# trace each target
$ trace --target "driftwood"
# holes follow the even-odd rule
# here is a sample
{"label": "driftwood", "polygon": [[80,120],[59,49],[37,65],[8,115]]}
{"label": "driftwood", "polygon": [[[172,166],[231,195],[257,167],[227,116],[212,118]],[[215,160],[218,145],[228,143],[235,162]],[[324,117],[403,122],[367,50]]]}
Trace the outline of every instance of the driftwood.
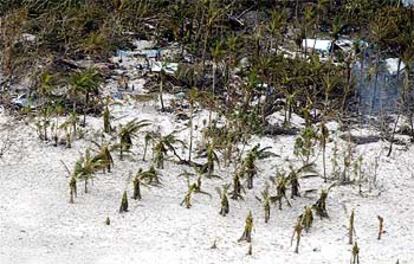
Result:
{"label": "driftwood", "polygon": [[276,125],[267,125],[264,130],[264,134],[269,136],[282,135],[297,135],[299,131],[297,128],[286,128]]}
{"label": "driftwood", "polygon": [[377,142],[381,140],[381,137],[372,135],[366,136],[342,135],[341,134],[340,138],[346,141],[349,141],[355,144],[360,145],[366,144],[373,143]]}

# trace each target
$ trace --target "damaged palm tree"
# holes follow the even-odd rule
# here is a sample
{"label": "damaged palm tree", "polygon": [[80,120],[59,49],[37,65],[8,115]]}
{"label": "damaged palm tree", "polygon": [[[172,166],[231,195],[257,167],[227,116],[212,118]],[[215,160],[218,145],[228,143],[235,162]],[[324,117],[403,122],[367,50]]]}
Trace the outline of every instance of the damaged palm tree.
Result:
{"label": "damaged palm tree", "polygon": [[247,255],[250,255],[250,257],[253,253],[252,245],[250,242]]}
{"label": "damaged palm tree", "polygon": [[192,207],[192,198],[193,194],[198,193],[207,195],[211,197],[212,196],[208,193],[201,190],[201,178],[198,178],[196,183],[192,183],[191,185],[188,177],[187,175],[187,182],[188,190],[184,198],[180,204],[181,206],[185,205],[186,208],[189,209]]}
{"label": "damaged palm tree", "polygon": [[327,182],[326,169],[326,146],[327,142],[329,139],[329,129],[326,127],[325,122],[321,122],[320,126],[320,130],[319,139],[322,149],[322,153],[323,171],[323,178],[325,183]]}
{"label": "damaged palm tree", "polygon": [[220,197],[221,202],[219,203],[221,204],[220,215],[225,216],[229,213],[229,202],[227,193],[230,186],[229,184],[225,184],[227,185],[223,185],[222,189],[221,189],[217,187],[216,190],[218,193]]}
{"label": "damaged palm tree", "polygon": [[243,162],[242,168],[243,172],[243,175],[247,176],[247,188],[252,190],[253,186],[253,179],[257,174],[257,168],[255,164],[256,160],[262,160],[271,157],[277,156],[277,155],[269,151],[268,150],[272,147],[268,147],[260,148],[260,144],[258,144],[252,148],[247,154]]}
{"label": "damaged palm tree", "polygon": [[153,138],[152,138],[154,134],[154,132],[148,132],[150,133],[146,133],[144,139],[144,151],[142,161],[146,161],[146,156],[148,148],[149,143],[150,143]]}
{"label": "damaged palm tree", "polygon": [[179,161],[182,161],[181,157],[177,154],[175,144],[180,144],[184,148],[186,147],[185,143],[181,140],[177,139],[175,135],[178,131],[175,131],[163,137],[161,134],[153,132],[148,133],[145,137],[145,141],[146,147],[151,141],[153,144],[153,161],[156,167],[162,169],[164,168],[164,162],[165,158],[168,153],[168,151],[172,152],[174,156],[178,158]]}
{"label": "damaged palm tree", "polygon": [[102,167],[103,173],[106,173],[106,170],[109,174],[111,171],[111,169],[114,164],[114,161],[111,152],[115,147],[109,145],[111,144],[107,143],[102,143],[100,144],[94,141],[91,142],[97,147],[97,153],[94,158],[94,159],[103,161],[102,162]]}
{"label": "damaged palm tree", "polygon": [[46,104],[40,111],[40,120],[39,120],[34,124],[36,125],[38,134],[40,139],[44,141],[48,141],[49,140],[48,133],[48,129],[51,125],[51,120],[53,112],[53,107],[51,106],[47,106]]}
{"label": "damaged palm tree", "polygon": [[69,184],[69,190],[70,196],[69,203],[74,203],[74,197],[77,197],[77,182],[76,175],[70,171],[66,164],[62,161],[61,161],[64,166],[65,169],[70,177]]}
{"label": "damaged palm tree", "polygon": [[291,207],[291,205],[288,199],[286,193],[287,187],[288,181],[289,183],[289,178],[285,176],[286,175],[282,172],[278,172],[277,178],[273,177],[270,178],[274,185],[276,185],[277,196],[274,198],[279,204],[279,210],[282,210],[282,199],[285,199],[288,206]]}
{"label": "damaged palm tree", "polygon": [[249,213],[247,217],[246,216],[244,231],[242,235],[238,241],[240,242],[243,241],[247,241],[249,244],[252,240],[253,220],[253,218],[252,213],[250,210]]}
{"label": "damaged palm tree", "polygon": [[310,157],[314,155],[314,148],[317,142],[317,137],[316,133],[314,129],[311,125],[307,125],[303,130],[300,135],[296,138],[294,148],[294,155],[302,159],[302,160],[305,166],[309,163]]}
{"label": "damaged palm tree", "polygon": [[[86,124],[86,120],[87,110],[89,110],[91,99],[93,99],[92,95],[97,96],[99,93],[100,87],[103,80],[101,74],[98,69],[92,68],[88,68],[90,69],[85,69],[77,72],[73,72],[70,76],[69,80],[70,90],[69,92],[73,94],[84,94],[83,119],[83,126],[87,125]],[[77,111],[76,101],[74,101],[73,111]]]}
{"label": "damaged palm tree", "polygon": [[353,239],[355,232],[354,222],[355,218],[355,213],[354,209],[353,209],[350,216],[349,225],[349,231],[348,229],[349,235],[349,244],[352,245],[353,243]]}
{"label": "damaged palm tree", "polygon": [[72,176],[70,179],[69,185],[70,191],[70,198],[69,203],[74,203],[74,196],[77,197],[77,184],[76,177]]}
{"label": "damaged palm tree", "polygon": [[377,217],[379,221],[379,228],[378,235],[377,239],[380,240],[381,240],[381,237],[384,232],[383,227],[384,229],[383,221],[384,223],[384,221],[383,217],[382,217],[378,215]]}
{"label": "damaged palm tree", "polygon": [[142,180],[146,180],[146,183],[150,185],[157,185],[161,184],[160,177],[159,177],[160,175],[153,165],[151,165],[149,169],[141,173],[141,178]]}
{"label": "damaged palm tree", "polygon": [[137,121],[137,119],[135,119],[122,126],[121,125],[120,131],[118,135],[119,136],[120,142],[118,146],[120,150],[120,159],[122,160],[124,155],[124,151],[125,152],[131,151],[130,150],[133,145],[132,139],[137,136],[138,133],[141,129],[150,125],[150,121],[146,120]]}
{"label": "damaged palm tree", "polygon": [[231,199],[235,200],[242,199],[243,199],[242,193],[243,187],[240,180],[240,172],[236,170],[236,171],[233,178],[233,185],[232,183],[233,189],[231,193]]}
{"label": "damaged palm tree", "polygon": [[141,192],[141,187],[142,181],[141,183],[142,172],[143,172],[142,168],[140,168],[134,178],[132,184],[133,182],[133,196],[132,198],[136,200],[140,200],[142,199]]}
{"label": "damaged palm tree", "polygon": [[72,142],[75,138],[77,134],[77,125],[79,121],[79,119],[76,113],[71,113],[65,121],[65,122],[62,123],[59,128],[65,130],[66,142],[66,148],[71,148],[72,145],[71,144]]}
{"label": "damaged palm tree", "polygon": [[313,221],[313,213],[311,207],[307,206],[305,206],[305,210],[304,212],[299,218],[301,224],[304,228],[306,232],[310,232],[309,231],[312,225]]}
{"label": "damaged palm tree", "polygon": [[328,191],[324,190],[322,190],[319,198],[315,204],[314,203],[313,207],[318,215],[322,218],[329,218],[326,207],[326,202],[328,195]]}
{"label": "damaged palm tree", "polygon": [[296,235],[296,245],[295,250],[294,252],[298,254],[299,252],[299,246],[301,238],[301,235],[304,227],[302,226],[301,221],[298,221],[295,226],[294,229],[294,231],[291,240],[291,246],[293,243],[294,238]]}
{"label": "damaged palm tree", "polygon": [[215,163],[220,166],[219,159],[217,154],[215,150],[216,147],[214,143],[208,143],[206,146],[206,148],[200,151],[198,156],[196,157],[199,158],[207,158],[207,161],[205,165],[204,166],[206,171],[209,175],[213,174],[215,166],[214,162]]}
{"label": "damaged palm tree", "polygon": [[256,196],[256,199],[260,201],[262,204],[264,209],[264,213],[265,223],[269,223],[268,222],[270,218],[271,207],[271,203],[275,202],[277,199],[277,197],[273,196],[270,195],[269,190],[269,186],[267,183],[264,190],[261,194],[262,196],[261,198]]}
{"label": "damaged palm tree", "polygon": [[110,118],[111,118],[109,109],[108,105],[106,105],[103,114],[104,131],[104,132],[108,134],[110,134],[112,131],[111,123],[110,122]]}
{"label": "damaged palm tree", "polygon": [[355,242],[352,248],[352,253],[351,262],[349,263],[354,264],[360,264],[359,257],[360,248],[358,246],[357,242]]}
{"label": "damaged palm tree", "polygon": [[314,165],[315,164],[311,163],[305,165],[298,169],[294,169],[292,165],[289,166],[290,170],[290,172],[288,176],[289,181],[291,185],[291,199],[294,199],[295,196],[300,197],[299,187],[300,188],[299,178],[307,178],[314,177],[318,176],[317,172],[314,169]]}
{"label": "damaged palm tree", "polygon": [[77,179],[85,180],[84,181],[84,189],[86,194],[88,191],[88,187],[87,189],[89,179],[92,179],[94,175],[98,170],[102,168],[102,166],[104,163],[102,159],[100,159],[91,156],[90,151],[88,148],[85,153],[75,164],[74,174]]}
{"label": "damaged palm tree", "polygon": [[120,207],[119,212],[120,213],[128,212],[128,200],[127,193],[128,192],[124,191],[122,198]]}

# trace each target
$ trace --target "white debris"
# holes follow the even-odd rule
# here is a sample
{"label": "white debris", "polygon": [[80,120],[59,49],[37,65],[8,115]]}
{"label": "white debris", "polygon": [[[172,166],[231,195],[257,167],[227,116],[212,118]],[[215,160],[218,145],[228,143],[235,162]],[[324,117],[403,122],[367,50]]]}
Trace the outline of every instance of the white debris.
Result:
{"label": "white debris", "polygon": [[136,47],[136,50],[140,50],[151,49],[155,46],[155,43],[153,41],[143,40],[135,40],[131,43]]}
{"label": "white debris", "polygon": [[326,53],[327,53],[330,51],[331,47],[331,40],[310,39],[303,39],[302,43],[302,47],[305,49],[313,49],[319,52]]}
{"label": "white debris", "polygon": [[346,52],[349,52],[353,47],[353,42],[351,40],[345,39],[337,39],[339,40],[335,41],[335,45],[341,49],[342,50]]}
{"label": "white debris", "polygon": [[36,40],[36,36],[32,34],[27,33],[23,33],[22,36],[21,35],[23,41],[32,42],[34,42]]}
{"label": "white debris", "polygon": [[405,6],[414,5],[414,0],[403,0],[403,3]]}
{"label": "white debris", "polygon": [[169,63],[158,61],[152,61],[154,60],[150,61],[150,67],[152,72],[159,72],[162,70],[168,74],[174,74],[178,69],[178,63]]}
{"label": "white debris", "polygon": [[[389,58],[385,60],[386,68],[389,73],[393,75],[397,74],[399,70],[400,72],[405,69],[405,64],[397,58]],[[399,61],[400,63],[400,68],[399,67]]]}

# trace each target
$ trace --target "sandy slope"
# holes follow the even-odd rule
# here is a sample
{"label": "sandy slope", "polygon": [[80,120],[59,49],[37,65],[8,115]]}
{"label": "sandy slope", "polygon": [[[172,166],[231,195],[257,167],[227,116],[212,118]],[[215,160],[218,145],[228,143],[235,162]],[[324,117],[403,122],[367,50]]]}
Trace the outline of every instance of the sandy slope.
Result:
{"label": "sandy slope", "polygon": [[[186,181],[176,176],[186,169],[168,161],[165,170],[161,170],[163,187],[143,189],[143,201],[130,200],[130,213],[118,214],[121,195],[125,187],[132,194],[131,185],[127,182],[129,171],[134,172],[140,167],[148,168],[149,162],[141,161],[143,139],[138,140],[138,146],[132,151],[140,154],[121,162],[117,157],[114,171],[110,174],[98,174],[87,195],[82,192],[83,185],[79,184],[80,193],[74,205],[68,203],[68,177],[61,160],[72,167],[79,154],[90,144],[86,139],[75,142],[72,149],[66,149],[39,142],[34,129],[22,122],[1,114],[0,119],[0,131],[0,141],[9,137],[13,145],[0,161],[0,263],[167,263],[349,263],[351,246],[347,244],[347,223],[351,208],[356,209],[356,233],[361,252],[361,263],[395,263],[399,258],[401,263],[414,264],[414,215],[412,204],[414,197],[413,150],[403,151],[397,149],[390,158],[380,157],[376,187],[362,199],[355,186],[345,186],[334,188],[328,199],[329,220],[316,219],[312,230],[303,236],[299,255],[293,253],[290,241],[295,220],[305,206],[314,203],[317,198],[316,194],[293,201],[293,208],[285,208],[281,212],[274,206],[269,224],[264,223],[262,206],[253,196],[260,194],[266,180],[275,173],[274,165],[287,167],[287,158],[293,159],[293,137],[256,138],[251,141],[271,146],[281,157],[259,162],[260,176],[255,183],[255,189],[247,193],[245,201],[230,201],[230,213],[226,218],[219,215],[219,198],[213,188],[231,180],[231,170],[221,169],[222,180],[204,180],[203,187],[214,196],[195,195],[192,209],[188,210],[179,205],[186,191]],[[158,129],[164,133],[183,128],[184,124],[175,121],[173,115],[157,113],[152,105],[128,104],[113,110],[114,115],[121,118],[117,123],[123,123],[135,117],[150,119],[154,124],[151,129]],[[248,244],[236,242],[241,235],[247,210],[253,210],[255,225],[253,237],[253,256],[246,256]],[[373,174],[373,159],[383,148],[380,142],[357,147],[357,152],[364,155],[364,169],[366,175]],[[386,232],[381,241],[377,241],[378,213],[384,217]],[[319,179],[302,181],[302,188],[320,188],[324,183]],[[89,127],[96,131],[102,128],[101,120],[88,118]],[[201,127],[206,114],[202,112],[195,122]],[[179,136],[184,139],[188,138],[188,131],[184,130]],[[103,223],[108,215],[112,224],[108,227]],[[217,240],[217,249],[210,249],[213,240]],[[94,133],[89,131],[86,138],[91,138]]]}

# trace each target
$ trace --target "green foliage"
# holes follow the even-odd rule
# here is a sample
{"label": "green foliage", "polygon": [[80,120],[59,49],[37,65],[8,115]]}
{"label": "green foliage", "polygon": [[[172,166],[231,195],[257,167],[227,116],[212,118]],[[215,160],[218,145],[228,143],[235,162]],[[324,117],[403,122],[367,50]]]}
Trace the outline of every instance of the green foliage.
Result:
{"label": "green foliage", "polygon": [[206,158],[207,160],[205,165],[204,166],[203,170],[207,171],[207,174],[211,175],[214,173],[215,163],[219,165],[220,164],[218,155],[216,149],[216,145],[213,143],[207,143],[205,148],[199,151],[198,154],[197,158]]}
{"label": "green foliage", "polygon": [[277,195],[271,198],[275,201],[278,201],[279,205],[279,210],[282,210],[282,199],[285,199],[286,202],[289,207],[291,207],[291,204],[288,199],[286,194],[287,188],[289,181],[289,177],[286,177],[285,172],[281,171],[278,171],[276,177],[272,177],[270,178],[272,182],[275,186],[276,187]]}
{"label": "green foliage", "polygon": [[277,156],[277,155],[269,151],[268,150],[272,147],[268,147],[260,148],[260,144],[257,144],[248,152],[242,164],[242,175],[247,177],[247,188],[252,190],[253,186],[253,179],[256,174],[257,176],[257,168],[255,164],[256,161],[266,159],[268,158]]}
{"label": "green foliage", "polygon": [[320,196],[316,203],[313,206],[317,214],[318,215],[319,215],[321,219],[324,218],[329,218],[329,216],[327,212],[326,203],[326,201],[328,197],[328,191],[326,190],[322,190],[320,194]]}
{"label": "green foliage", "polygon": [[271,203],[273,203],[275,199],[275,197],[272,197],[269,192],[269,185],[266,184],[264,191],[262,191],[261,196],[261,198],[257,197],[255,198],[257,199],[261,202],[263,206],[264,212],[265,223],[268,223],[269,219],[270,219]]}
{"label": "green foliage", "polygon": [[310,159],[314,154],[315,152],[315,148],[317,141],[317,135],[315,129],[311,126],[306,126],[302,131],[300,135],[296,138],[294,148],[294,155],[300,158],[301,158],[305,165],[309,163]]}
{"label": "green foliage", "polygon": [[253,218],[252,213],[250,210],[249,213],[247,217],[246,216],[244,231],[242,235],[238,241],[245,241],[249,243],[251,243],[252,238],[253,222]]}
{"label": "green foliage", "polygon": [[189,209],[192,207],[192,200],[193,194],[202,194],[207,195],[211,197],[211,195],[210,194],[206,192],[201,190],[201,178],[199,177],[195,183],[190,183],[190,181],[188,175],[187,176],[187,185],[188,189],[184,197],[184,198],[180,204],[181,206],[184,205],[185,205],[186,208]]}
{"label": "green foliage", "polygon": [[313,215],[312,208],[306,205],[304,213],[299,217],[299,219],[301,224],[304,228],[306,232],[308,232],[312,225],[313,221]]}
{"label": "green foliage", "polygon": [[109,143],[105,143],[99,144],[97,142],[93,141],[97,148],[97,153],[94,157],[94,160],[100,161],[101,163],[101,170],[102,168],[105,173],[106,169],[110,174],[112,166],[114,165],[114,161],[111,153],[112,151],[115,147],[110,145]]}
{"label": "green foliage", "polygon": [[178,158],[179,161],[182,161],[181,157],[177,154],[175,145],[178,144],[185,149],[186,145],[185,142],[181,140],[176,138],[177,130],[171,133],[164,136],[158,133],[152,132],[147,133],[145,137],[145,151],[148,144],[151,143],[153,144],[153,162],[156,168],[164,169],[164,161],[168,152],[172,152],[173,155]]}
{"label": "green foliage", "polygon": [[223,216],[226,216],[229,212],[230,211],[229,206],[228,194],[227,193],[230,186],[229,184],[225,184],[221,189],[217,187],[216,186],[216,190],[220,197],[221,203],[220,201],[221,208],[219,213]]}
{"label": "green foliage", "polygon": [[137,119],[133,119],[124,125],[121,125],[120,129],[118,134],[119,140],[118,148],[120,149],[120,157],[122,161],[124,154],[124,152],[129,152],[133,145],[133,138],[137,137],[138,136],[138,132],[143,128],[149,126],[151,123],[147,120],[142,120],[138,121]]}

